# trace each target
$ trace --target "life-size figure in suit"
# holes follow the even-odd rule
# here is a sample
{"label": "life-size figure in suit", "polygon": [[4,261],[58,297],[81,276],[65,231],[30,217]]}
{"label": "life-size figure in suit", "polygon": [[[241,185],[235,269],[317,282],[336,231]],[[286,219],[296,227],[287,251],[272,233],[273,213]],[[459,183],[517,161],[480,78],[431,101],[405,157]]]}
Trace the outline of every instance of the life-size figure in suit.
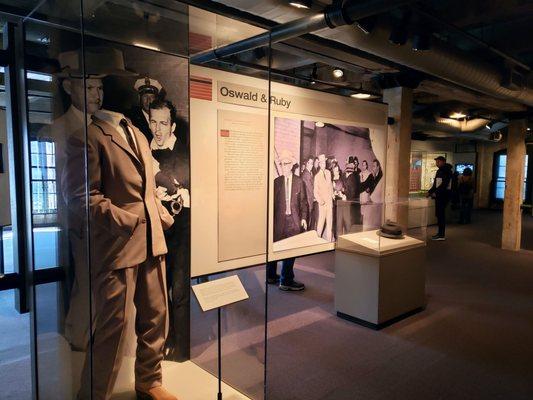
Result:
{"label": "life-size figure in suit", "polygon": [[322,237],[328,241],[332,241],[333,219],[333,187],[331,173],[326,167],[326,158],[324,154],[318,156],[319,162],[319,170],[314,178],[314,196],[318,203],[319,209],[317,225],[317,233],[319,237]]}
{"label": "life-size figure in suit", "polygon": [[283,174],[274,179],[274,241],[278,241],[298,234],[307,229],[308,206],[305,187],[301,178],[292,172],[292,167],[295,161],[290,152],[282,151],[280,157],[280,161]]}
{"label": "life-size figure in suit", "polygon": [[55,146],[55,157],[57,201],[57,223],[60,230],[58,237],[58,264],[64,268],[66,276],[64,288],[65,308],[66,313],[64,335],[73,350],[85,351],[89,340],[90,313],[89,304],[89,281],[86,243],[79,235],[82,226],[85,226],[86,218],[78,215],[73,217],[68,211],[69,207],[67,198],[61,195],[64,191],[62,187],[61,177],[65,168],[67,143],[73,134],[79,134],[81,139],[84,135],[84,127],[91,122],[91,116],[103,107],[104,89],[102,79],[109,75],[120,76],[135,76],[136,74],[125,69],[122,54],[119,50],[107,47],[88,47],[84,49],[85,68],[83,72],[81,66],[81,51],[77,50],[60,53],[58,59],[61,69],[55,75],[69,100],[70,105],[66,112],[52,121],[50,125],[45,127],[38,133],[39,137],[52,140]]}
{"label": "life-size figure in suit", "polygon": [[[92,368],[92,380],[83,380],[79,398],[84,400],[89,398],[92,386],[92,400],[108,400],[111,396],[123,356],[124,346],[123,336],[127,320],[134,315],[133,306],[136,310],[135,327],[137,342],[135,366],[135,387],[139,399],[176,400],[175,396],[163,389],[161,365],[168,321],[164,255],[167,251],[163,231],[172,225],[173,219],[156,196],[151,152],[147,141],[143,134],[120,114],[102,110],[96,112],[87,130],[87,144],[76,135],[71,136],[67,148],[67,167],[63,178],[69,199],[75,210],[83,209],[85,194],[84,153],[87,148],[87,159],[91,274],[95,319],[92,338],[92,357],[87,354],[83,376],[90,376],[88,370]],[[83,229],[79,234],[85,238]]]}

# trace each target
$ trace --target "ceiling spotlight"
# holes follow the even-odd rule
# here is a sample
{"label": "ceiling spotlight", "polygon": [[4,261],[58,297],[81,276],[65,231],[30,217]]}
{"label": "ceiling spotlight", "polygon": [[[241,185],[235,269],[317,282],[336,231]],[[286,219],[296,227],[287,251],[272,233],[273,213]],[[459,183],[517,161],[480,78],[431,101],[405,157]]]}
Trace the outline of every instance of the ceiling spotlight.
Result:
{"label": "ceiling spotlight", "polygon": [[460,111],[456,111],[458,112],[454,112],[450,113],[449,118],[453,119],[457,119],[458,120],[466,118],[467,116],[466,114]]}
{"label": "ceiling spotlight", "polygon": [[408,32],[404,25],[396,25],[391,31],[389,38],[389,42],[392,44],[399,46],[403,45],[407,42],[408,36]]}
{"label": "ceiling spotlight", "polygon": [[376,18],[375,16],[371,16],[369,17],[363,18],[357,21],[356,20],[355,26],[360,29],[363,33],[367,34],[367,35],[371,33],[374,28],[376,24]]}
{"label": "ceiling spotlight", "polygon": [[350,95],[352,98],[363,99],[367,99],[371,97],[371,94],[365,93],[353,93]]}
{"label": "ceiling spotlight", "polygon": [[412,42],[412,49],[415,51],[426,51],[430,49],[431,43],[431,33],[425,30],[421,30],[417,32],[416,31],[413,35]]}
{"label": "ceiling spotlight", "polygon": [[294,7],[302,9],[310,9],[312,5],[312,0],[302,0],[298,1],[290,1],[289,4]]}
{"label": "ceiling spotlight", "polygon": [[344,74],[344,72],[343,70],[339,68],[334,68],[336,69],[333,69],[332,73],[335,78],[342,78]]}
{"label": "ceiling spotlight", "polygon": [[310,84],[312,85],[316,84],[316,80],[318,76],[318,69],[316,65],[314,65],[311,76]]}
{"label": "ceiling spotlight", "polygon": [[315,122],[315,126],[321,128],[325,126],[326,125],[322,122],[320,121],[316,121],[318,122]]}
{"label": "ceiling spotlight", "polygon": [[256,60],[258,61],[266,57],[266,52],[264,47],[258,47],[253,50],[253,54]]}
{"label": "ceiling spotlight", "polygon": [[407,42],[409,33],[408,28],[410,26],[411,16],[411,10],[407,10],[402,13],[400,20],[394,24],[389,37],[389,43],[400,46],[404,45]]}

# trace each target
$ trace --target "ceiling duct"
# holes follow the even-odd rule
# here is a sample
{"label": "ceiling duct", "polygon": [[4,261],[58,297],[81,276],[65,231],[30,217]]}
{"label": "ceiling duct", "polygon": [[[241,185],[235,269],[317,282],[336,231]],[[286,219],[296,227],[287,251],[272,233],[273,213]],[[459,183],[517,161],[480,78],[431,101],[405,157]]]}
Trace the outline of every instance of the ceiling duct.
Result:
{"label": "ceiling duct", "polygon": [[326,28],[333,28],[344,25],[352,25],[356,20],[385,12],[403,5],[414,2],[414,0],[374,0],[363,2],[335,2],[320,13],[311,15],[282,24],[275,26],[269,31],[228,45],[201,53],[191,57],[191,61],[197,64],[201,64],[264,46],[268,46],[271,43],[276,43]]}
{"label": "ceiling duct", "polygon": [[[533,91],[528,85],[528,77],[517,79],[517,74],[510,76],[495,65],[489,64],[473,57],[466,53],[447,46],[433,38],[431,50],[422,52],[416,52],[412,50],[412,42],[405,46],[394,46],[388,42],[391,26],[383,21],[378,20],[369,35],[351,27],[342,27],[335,29],[316,31],[325,27],[323,19],[320,14],[281,24],[273,28],[273,41],[284,40],[288,37],[278,36],[278,32],[285,32],[287,27],[290,32],[290,37],[312,32],[317,36],[331,40],[378,57],[442,79],[460,86],[498,99],[509,100],[518,104],[533,106]],[[271,12],[271,18],[276,22],[284,22],[289,12],[289,6],[286,12],[279,12],[277,3],[271,5],[271,9],[278,12]],[[291,28],[291,24],[297,23],[316,17],[315,24],[295,29]],[[234,0],[217,0],[221,3],[243,9],[242,3]],[[261,15],[269,15],[266,1],[262,7]],[[206,62],[199,58],[191,57],[194,62]],[[215,50],[210,58],[204,59],[208,61],[217,56]],[[373,14],[386,11],[382,7]],[[251,45],[255,38],[250,38],[247,45]],[[358,7],[358,3],[349,2],[354,7]],[[268,43],[268,32],[263,39]],[[396,8],[400,2],[396,2],[392,8]],[[251,12],[256,13],[257,9],[252,8]],[[222,51],[218,56],[225,56]],[[363,17],[356,18],[351,17],[356,20]]]}
{"label": "ceiling duct", "polygon": [[454,49],[437,40],[433,40],[431,50],[423,52],[414,52],[411,45],[401,46],[394,46],[387,41],[391,28],[389,24],[383,21],[378,21],[371,35],[366,35],[354,29],[347,30],[342,28],[338,30],[321,32],[319,35],[329,39],[338,41],[358,49],[442,79],[472,90],[496,97],[533,106],[533,90],[525,85],[519,89],[518,85],[513,86],[516,90],[510,89],[508,84],[504,86],[505,80],[501,70],[497,67],[472,57],[466,53]]}

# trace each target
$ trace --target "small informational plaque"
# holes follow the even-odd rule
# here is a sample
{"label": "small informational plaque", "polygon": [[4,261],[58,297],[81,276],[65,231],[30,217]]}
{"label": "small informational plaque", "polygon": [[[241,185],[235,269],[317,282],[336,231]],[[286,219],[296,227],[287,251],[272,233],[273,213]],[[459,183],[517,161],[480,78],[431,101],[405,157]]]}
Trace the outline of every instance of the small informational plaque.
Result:
{"label": "small informational plaque", "polygon": [[250,298],[237,275],[228,277],[192,286],[193,291],[203,311],[207,311],[241,301]]}

